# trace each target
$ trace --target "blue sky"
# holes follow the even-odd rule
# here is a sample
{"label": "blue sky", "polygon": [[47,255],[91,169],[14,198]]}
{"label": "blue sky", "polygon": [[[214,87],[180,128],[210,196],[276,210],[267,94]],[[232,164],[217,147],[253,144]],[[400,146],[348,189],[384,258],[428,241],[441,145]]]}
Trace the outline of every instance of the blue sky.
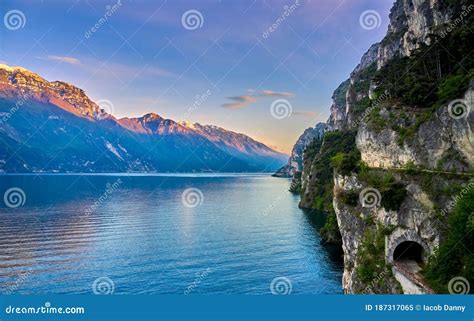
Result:
{"label": "blue sky", "polygon": [[[91,1],[19,1],[7,1],[0,3],[2,17],[12,10],[20,10],[24,15],[24,26],[15,30],[7,29],[5,23],[0,30],[0,62],[29,69],[50,80],[63,80],[82,88],[95,101],[111,101],[111,111],[116,117],[139,116],[149,112],[155,112],[166,118],[211,124],[247,134],[287,153],[304,129],[327,119],[333,90],[346,78],[372,43],[380,41],[386,33],[391,0],[276,0],[256,1],[252,0],[148,1],[129,0]],[[285,99],[291,104],[292,115],[279,120],[271,115],[270,107],[276,99]],[[381,16],[380,24],[373,28],[362,28],[359,19],[366,10],[373,10]]]}

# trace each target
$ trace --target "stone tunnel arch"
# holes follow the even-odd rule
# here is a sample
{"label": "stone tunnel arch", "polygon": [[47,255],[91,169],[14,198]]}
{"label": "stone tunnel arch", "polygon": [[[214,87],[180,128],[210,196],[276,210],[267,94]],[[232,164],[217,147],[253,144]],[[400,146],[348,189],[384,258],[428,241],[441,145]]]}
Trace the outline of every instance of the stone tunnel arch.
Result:
{"label": "stone tunnel arch", "polygon": [[422,238],[413,230],[400,230],[390,236],[387,246],[387,251],[386,253],[388,262],[391,263],[398,260],[404,259],[408,259],[416,261],[418,263],[424,263],[429,255],[430,254],[430,250],[428,246]]}

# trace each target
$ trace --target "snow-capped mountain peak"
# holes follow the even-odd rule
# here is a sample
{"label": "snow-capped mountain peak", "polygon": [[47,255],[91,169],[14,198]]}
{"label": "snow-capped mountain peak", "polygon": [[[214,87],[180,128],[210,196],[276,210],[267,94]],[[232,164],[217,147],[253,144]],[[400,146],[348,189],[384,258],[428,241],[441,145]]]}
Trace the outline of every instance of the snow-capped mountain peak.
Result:
{"label": "snow-capped mountain peak", "polygon": [[[50,82],[37,74],[23,68],[0,65],[0,114],[9,115],[7,121],[0,126],[0,171],[181,171],[271,171],[283,165],[287,156],[277,152],[265,145],[243,134],[227,130],[217,126],[186,122],[177,122],[154,113],[148,113],[140,117],[129,117],[117,119],[89,98],[83,90],[71,84],[61,81]],[[11,109],[18,101],[22,101],[22,106],[11,113]]]}

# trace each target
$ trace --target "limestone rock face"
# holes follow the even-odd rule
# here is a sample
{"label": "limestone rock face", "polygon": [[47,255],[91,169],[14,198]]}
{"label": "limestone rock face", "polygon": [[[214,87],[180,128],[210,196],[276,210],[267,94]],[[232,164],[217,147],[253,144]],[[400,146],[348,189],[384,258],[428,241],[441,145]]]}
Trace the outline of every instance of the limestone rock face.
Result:
{"label": "limestone rock face", "polygon": [[434,31],[436,27],[448,22],[451,18],[451,13],[448,7],[446,7],[442,1],[436,0],[398,0],[392,8],[386,41],[380,47],[378,51],[377,64],[379,69],[387,62],[394,57],[399,56],[409,56],[414,49],[418,48],[421,43],[429,44],[428,35]]}
{"label": "limestone rock face", "polygon": [[[391,128],[385,128],[380,132],[374,131],[364,124],[359,127],[357,138],[357,146],[361,152],[362,160],[371,167],[386,168],[400,168],[409,162],[430,169],[454,170],[463,172],[467,172],[474,164],[474,117],[473,108],[466,109],[466,116],[456,119],[449,114],[449,105],[437,110],[430,120],[422,124],[412,138],[400,144],[399,139],[399,134]],[[474,106],[474,90],[470,88],[463,99],[467,104],[463,106]],[[380,115],[384,117],[382,110]],[[410,115],[409,111],[405,112]]]}
{"label": "limestone rock face", "polygon": [[374,43],[369,49],[362,57],[360,62],[354,70],[351,75],[353,75],[362,70],[368,67],[378,60],[378,53],[380,49],[381,45],[380,43]]}
{"label": "limestone rock face", "polygon": [[[357,269],[361,263],[358,255],[364,235],[367,231],[375,231],[382,227],[388,230],[384,231],[385,239],[385,261],[389,264],[393,263],[395,249],[403,242],[410,241],[420,244],[423,248],[424,261],[439,244],[443,230],[440,219],[435,213],[437,208],[446,208],[452,200],[446,197],[433,199],[433,191],[423,186],[423,178],[419,176],[409,176],[398,173],[396,179],[406,185],[407,194],[398,211],[388,210],[381,206],[369,207],[364,208],[359,201],[356,206],[345,204],[342,195],[353,192],[359,195],[369,186],[354,175],[345,177],[336,174],[334,181],[334,196],[333,204],[342,238],[342,245],[344,253],[344,271],[342,285],[345,293],[366,293],[369,286],[369,293],[400,293],[400,289],[392,274],[384,275],[384,285],[362,283],[357,274]],[[463,184],[468,187],[464,181],[455,179],[449,180],[438,177],[433,179],[432,184],[440,190],[453,184]]]}
{"label": "limestone rock face", "polygon": [[[411,284],[395,269],[374,277],[374,282],[363,282],[356,270],[363,264],[359,255],[366,233],[383,233],[385,238],[384,262],[392,267],[395,249],[403,242],[416,242],[423,250],[424,260],[439,244],[445,231],[436,213],[452,202],[443,190],[455,186],[467,185],[467,175],[458,175],[457,179],[447,175],[430,175],[436,171],[445,174],[450,171],[469,173],[474,166],[474,114],[474,85],[472,81],[463,98],[459,96],[457,107],[464,109],[462,118],[453,114],[453,105],[446,105],[427,111],[428,115],[416,126],[421,112],[412,106],[402,106],[388,95],[376,98],[377,85],[371,76],[393,58],[409,56],[423,44],[429,45],[431,34],[441,36],[446,25],[456,20],[451,6],[440,0],[396,0],[390,14],[390,21],[386,37],[382,41],[371,46],[347,80],[335,90],[327,124],[329,131],[340,130],[344,133],[357,132],[356,143],[362,159],[374,173],[393,175],[406,192],[398,210],[389,210],[381,206],[368,209],[361,206],[360,199],[355,206],[346,204],[349,195],[359,195],[366,188],[372,188],[363,177],[334,175],[333,206],[341,236],[344,255],[344,271],[342,283],[345,293],[425,293],[423,289]],[[314,191],[315,169],[312,160],[305,160],[301,178],[301,207],[313,207],[318,196]],[[360,115],[362,107],[376,105],[379,121],[379,129],[367,122],[368,113]],[[398,169],[416,167],[420,172],[409,175]],[[402,137],[400,128],[412,128],[412,132]],[[466,6],[462,9],[471,8],[474,12],[474,5]],[[378,277],[385,282],[377,282]],[[370,98],[371,104],[366,103]]]}
{"label": "limestone rock face", "polygon": [[289,159],[287,163],[274,174],[274,176],[279,177],[293,177],[296,172],[301,172],[303,169],[303,154],[305,149],[314,139],[322,137],[327,127],[326,123],[319,123],[313,128],[307,128],[304,132],[298,139],[293,148]]}
{"label": "limestone rock face", "polygon": [[330,114],[329,118],[327,122],[328,130],[335,130],[342,129],[345,123],[347,106],[346,102],[348,93],[348,88],[350,84],[350,80],[347,80],[341,84],[334,92],[332,98],[333,102],[330,108]]}

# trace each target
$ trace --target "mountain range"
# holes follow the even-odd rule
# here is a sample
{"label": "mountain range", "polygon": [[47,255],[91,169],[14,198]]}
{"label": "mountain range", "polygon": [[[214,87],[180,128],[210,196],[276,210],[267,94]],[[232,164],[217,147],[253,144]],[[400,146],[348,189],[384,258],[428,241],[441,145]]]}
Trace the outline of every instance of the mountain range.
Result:
{"label": "mountain range", "polygon": [[282,166],[288,157],[245,135],[209,125],[193,124],[166,119],[153,112],[137,118],[123,118],[119,119],[108,113],[88,97],[83,90],[65,82],[57,81],[50,82],[25,68],[0,65],[0,172],[11,172],[254,172],[258,171],[271,172]]}

